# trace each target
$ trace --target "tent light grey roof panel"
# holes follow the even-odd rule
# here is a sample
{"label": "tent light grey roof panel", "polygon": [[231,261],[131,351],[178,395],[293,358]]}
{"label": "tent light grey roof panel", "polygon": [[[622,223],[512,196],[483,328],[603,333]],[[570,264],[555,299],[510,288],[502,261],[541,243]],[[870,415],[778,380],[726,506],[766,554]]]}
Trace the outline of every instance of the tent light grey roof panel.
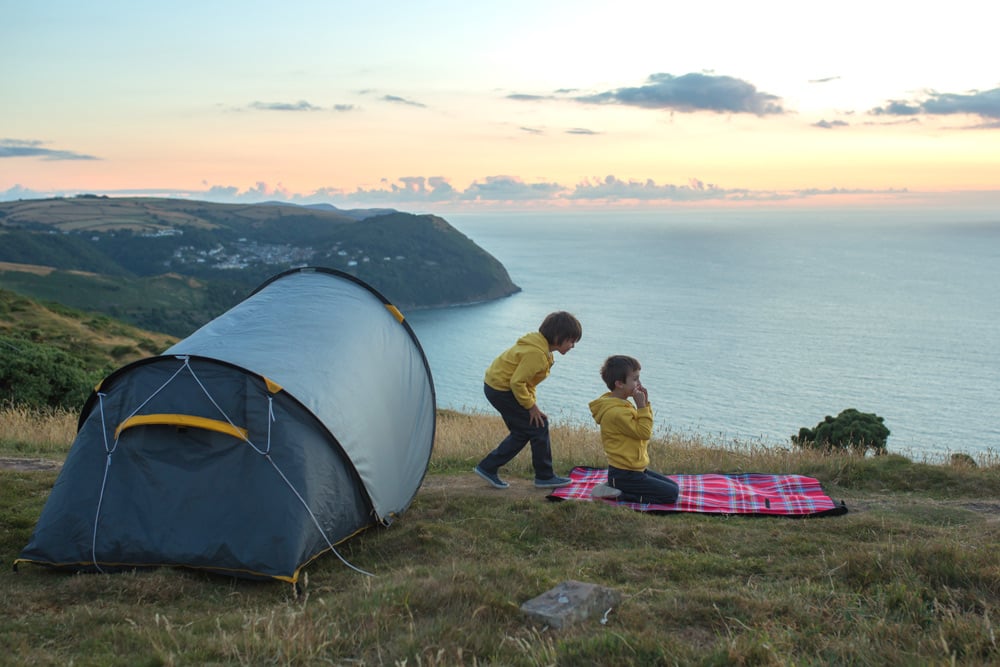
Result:
{"label": "tent light grey roof panel", "polygon": [[384,522],[406,509],[422,482],[433,445],[435,409],[433,384],[424,354],[408,326],[399,321],[377,292],[341,273],[306,269],[287,272],[267,283],[251,296],[167,350],[164,355],[200,356],[230,363],[274,381],[317,416],[343,448],[359,474],[379,519]]}

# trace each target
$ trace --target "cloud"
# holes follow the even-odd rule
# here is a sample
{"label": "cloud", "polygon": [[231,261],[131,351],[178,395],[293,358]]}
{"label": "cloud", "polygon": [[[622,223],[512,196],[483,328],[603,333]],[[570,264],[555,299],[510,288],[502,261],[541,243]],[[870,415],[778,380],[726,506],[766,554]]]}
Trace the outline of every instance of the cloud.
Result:
{"label": "cloud", "polygon": [[867,121],[862,124],[869,126],[887,126],[918,125],[921,123],[920,119],[916,117],[906,117],[908,118],[891,121],[880,121],[876,122],[872,121]]}
{"label": "cloud", "polygon": [[925,112],[932,115],[971,114],[990,119],[1000,119],[1000,87],[988,91],[965,94],[933,94],[922,106]]}
{"label": "cloud", "polygon": [[545,96],[526,94],[509,94],[505,98],[517,101],[537,101],[549,99],[556,99],[552,96]]}
{"label": "cloud", "polygon": [[589,129],[583,128],[571,128],[565,131],[567,134],[582,135],[597,135],[601,133]]}
{"label": "cloud", "polygon": [[411,196],[415,196],[425,201],[444,201],[452,198],[456,192],[445,177],[428,177],[416,176],[414,177],[399,177],[399,185],[391,184],[390,189],[395,194],[404,193]]}
{"label": "cloud", "polygon": [[891,188],[883,190],[863,189],[833,188],[820,189],[818,188],[810,188],[793,191],[795,194],[803,197],[835,195],[873,195],[896,194],[905,194],[910,191],[906,188],[899,189]]}
{"label": "cloud", "polygon": [[960,115],[976,115],[990,122],[981,127],[994,127],[998,125],[991,121],[1000,121],[1000,87],[985,91],[976,91],[962,94],[929,92],[925,99],[908,101],[890,100],[884,106],[876,107],[869,111],[870,115],[912,116],[921,114],[935,116]]}
{"label": "cloud", "polygon": [[838,80],[842,77],[839,76],[832,76],[816,79],[812,79],[807,82],[813,84],[822,83],[826,83]]}
{"label": "cloud", "polygon": [[393,95],[385,95],[381,98],[384,101],[397,104],[401,104],[411,106],[422,108],[426,108],[426,105],[421,103]]}
{"label": "cloud", "polygon": [[544,134],[544,131],[540,129],[521,126],[519,129],[524,132],[535,135],[540,135]]}
{"label": "cloud", "polygon": [[846,127],[849,125],[847,122],[838,120],[828,121],[824,119],[817,122],[812,125],[815,127],[826,129],[830,129],[838,127]]}
{"label": "cloud", "polygon": [[488,201],[519,201],[548,200],[565,191],[565,187],[555,183],[526,183],[516,176],[489,176],[481,181],[475,181],[461,193],[461,200]]}
{"label": "cloud", "polygon": [[54,150],[43,147],[44,142],[33,140],[0,139],[0,158],[38,157],[46,161],[79,160],[99,160],[97,157],[65,150]]}
{"label": "cloud", "polygon": [[869,111],[870,114],[875,115],[910,116],[918,115],[921,111],[919,106],[901,101],[889,101],[885,107],[877,107]]}
{"label": "cloud", "polygon": [[339,112],[347,112],[352,111],[356,109],[355,105],[349,104],[337,104],[333,106],[333,110]]}
{"label": "cloud", "polygon": [[256,110],[271,111],[291,111],[295,112],[310,111],[320,111],[321,107],[314,106],[304,99],[294,103],[278,102],[265,102],[255,101],[250,103],[249,107]]}
{"label": "cloud", "polygon": [[51,195],[50,194],[29,189],[24,187],[19,184],[16,184],[0,194],[0,201],[13,201],[23,199],[31,199],[44,198]]}
{"label": "cloud", "polygon": [[791,190],[787,191],[732,189],[693,178],[684,184],[661,184],[651,180],[623,179],[613,175],[585,180],[573,186],[545,181],[530,183],[514,176],[498,175],[477,179],[464,189],[455,189],[446,177],[405,176],[394,180],[384,179],[375,187],[349,190],[335,187],[323,187],[308,193],[293,193],[279,183],[273,186],[261,180],[245,190],[229,185],[205,185],[203,190],[183,190],[159,188],[99,191],[34,191],[18,185],[0,193],[0,201],[74,196],[81,194],[94,194],[110,196],[149,196],[231,203],[257,203],[265,201],[279,201],[295,204],[329,204],[341,208],[390,207],[405,210],[427,206],[442,211],[452,208],[473,210],[498,204],[540,207],[577,204],[581,206],[692,203],[778,202],[830,196],[883,195],[899,196],[907,193],[907,189],[869,190],[832,188]]}
{"label": "cloud", "polygon": [[211,186],[206,193],[211,200],[230,201],[238,197],[240,193],[239,188],[232,186]]}
{"label": "cloud", "polygon": [[580,200],[638,200],[647,201],[660,200],[683,201],[724,200],[737,195],[744,195],[749,191],[743,190],[726,190],[712,184],[707,184],[697,179],[691,179],[687,185],[659,184],[650,179],[644,181],[632,180],[625,181],[611,175],[599,180],[587,180],[577,184],[571,193],[567,195],[567,199]]}
{"label": "cloud", "polygon": [[232,186],[211,186],[207,193],[212,200],[229,201],[245,201],[252,202],[268,200],[288,200],[295,197],[294,193],[289,192],[281,183],[271,186],[263,181],[257,181],[254,186],[244,191]]}
{"label": "cloud", "polygon": [[388,179],[382,179],[382,187],[374,188],[357,188],[353,190],[347,190],[331,187],[321,188],[307,195],[297,195],[290,200],[294,203],[329,203],[342,206],[354,206],[358,201],[367,206],[375,204],[422,203],[455,201],[460,196],[445,177],[430,177],[414,176],[397,178],[397,182],[392,182]]}
{"label": "cloud", "polygon": [[667,109],[683,112],[709,111],[719,113],[751,113],[759,116],[784,113],[779,97],[758,91],[751,83],[732,77],[693,73],[677,76],[665,73],[657,73],[649,76],[645,85],[637,87],[627,87],[590,95],[578,96],[572,99],[578,102],[588,104],[616,104],[651,109]]}

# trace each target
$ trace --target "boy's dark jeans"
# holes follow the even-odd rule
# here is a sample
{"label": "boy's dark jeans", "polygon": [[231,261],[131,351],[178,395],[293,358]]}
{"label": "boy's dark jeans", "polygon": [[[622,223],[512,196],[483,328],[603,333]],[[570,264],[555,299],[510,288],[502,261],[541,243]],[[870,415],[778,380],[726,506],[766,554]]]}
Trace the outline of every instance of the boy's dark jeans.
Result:
{"label": "boy's dark jeans", "polygon": [[664,504],[672,504],[676,502],[679,492],[679,487],[674,481],[661,474],[651,470],[639,471],[624,470],[608,466],[608,485],[618,489],[623,493],[616,500],[630,502]]}
{"label": "boy's dark jeans", "polygon": [[536,479],[549,479],[554,476],[549,430],[547,420],[540,428],[531,424],[529,411],[519,404],[511,391],[499,391],[484,383],[484,393],[487,399],[500,414],[510,433],[502,442],[479,463],[479,467],[486,472],[496,473],[498,468],[508,463],[530,442],[531,446],[532,462]]}

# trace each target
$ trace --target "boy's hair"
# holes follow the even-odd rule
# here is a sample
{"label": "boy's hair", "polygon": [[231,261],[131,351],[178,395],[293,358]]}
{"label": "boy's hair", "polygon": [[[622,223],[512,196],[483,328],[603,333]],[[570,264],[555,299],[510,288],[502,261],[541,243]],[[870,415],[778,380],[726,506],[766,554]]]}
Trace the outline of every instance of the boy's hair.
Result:
{"label": "boy's hair", "polygon": [[545,317],[538,330],[546,339],[550,345],[559,345],[568,339],[577,342],[582,338],[582,327],[579,321],[570,313],[564,311],[552,312]]}
{"label": "boy's hair", "polygon": [[607,358],[602,366],[600,373],[609,390],[614,390],[616,381],[624,382],[630,372],[642,370],[638,360],[632,357],[624,355],[614,355]]}

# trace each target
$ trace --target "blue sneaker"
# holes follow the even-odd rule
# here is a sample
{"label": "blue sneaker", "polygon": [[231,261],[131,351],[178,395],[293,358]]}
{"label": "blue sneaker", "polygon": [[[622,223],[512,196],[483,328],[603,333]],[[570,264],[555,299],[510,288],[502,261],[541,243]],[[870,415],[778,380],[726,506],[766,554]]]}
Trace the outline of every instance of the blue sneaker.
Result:
{"label": "blue sneaker", "polygon": [[541,479],[535,478],[534,483],[535,487],[542,488],[556,488],[566,486],[572,483],[572,479],[556,476],[546,479]]}
{"label": "blue sneaker", "polygon": [[489,483],[494,487],[500,489],[505,489],[509,487],[509,484],[501,479],[497,473],[489,473],[483,470],[478,465],[473,468],[473,472],[474,472]]}

